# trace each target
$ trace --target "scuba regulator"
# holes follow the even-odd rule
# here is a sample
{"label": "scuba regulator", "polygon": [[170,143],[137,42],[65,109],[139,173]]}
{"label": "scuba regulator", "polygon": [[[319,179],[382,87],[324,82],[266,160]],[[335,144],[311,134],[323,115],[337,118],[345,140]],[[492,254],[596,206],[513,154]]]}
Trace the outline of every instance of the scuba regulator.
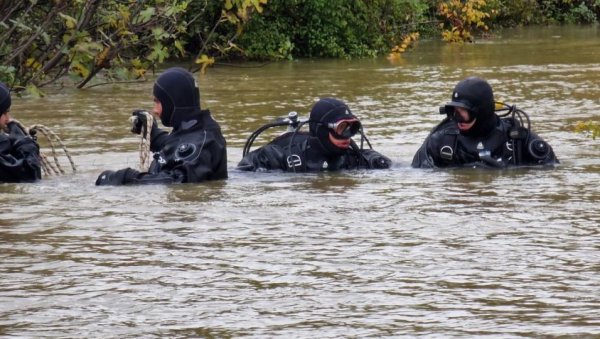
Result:
{"label": "scuba regulator", "polygon": [[244,146],[242,157],[249,153],[253,143],[260,134],[266,130],[273,127],[282,126],[287,126],[287,132],[292,132],[296,133],[308,120],[300,120],[297,112],[295,111],[289,112],[287,117],[283,118],[278,118],[274,121],[266,124],[260,127],[251,134],[248,138]]}
{"label": "scuba regulator", "polygon": [[518,165],[523,156],[523,152],[527,152],[531,157],[540,162],[548,158],[551,152],[550,146],[544,141],[540,139],[536,139],[530,140],[531,132],[531,124],[529,115],[514,105],[510,105],[500,102],[496,102],[496,112],[503,111],[508,111],[503,114],[497,114],[501,117],[506,117],[510,115],[513,122],[513,126],[509,131],[509,135],[512,141],[512,149],[513,155],[512,159],[514,165]]}
{"label": "scuba regulator", "polygon": [[[260,127],[249,136],[244,146],[242,156],[246,156],[250,152],[252,145],[258,136],[264,131],[273,127],[283,126],[287,126],[286,133],[294,133],[294,136],[303,126],[311,121],[307,119],[306,120],[300,119],[298,114],[295,110],[288,113],[287,117],[282,118],[278,118],[274,121],[266,124]],[[364,143],[365,141],[371,150],[372,146],[369,140],[364,133],[361,125],[358,132],[361,136],[360,149],[363,149]],[[353,141],[352,141],[351,147],[359,148]],[[290,140],[290,145],[292,144],[293,136]]]}
{"label": "scuba regulator", "polygon": [[[537,138],[530,141],[531,131],[530,133],[531,123],[528,114],[515,106],[517,105],[509,105],[502,102],[495,102],[495,112],[501,118],[510,116],[513,124],[509,131],[509,135],[511,144],[510,150],[512,153],[512,161],[513,165],[519,165],[525,153],[538,162],[543,162],[551,153],[551,148],[545,141]],[[500,167],[503,165],[493,159],[490,155],[488,150],[478,148],[479,158],[487,164],[493,167]],[[447,119],[456,120],[454,112],[454,107],[446,105],[439,107],[439,113],[447,116]]]}

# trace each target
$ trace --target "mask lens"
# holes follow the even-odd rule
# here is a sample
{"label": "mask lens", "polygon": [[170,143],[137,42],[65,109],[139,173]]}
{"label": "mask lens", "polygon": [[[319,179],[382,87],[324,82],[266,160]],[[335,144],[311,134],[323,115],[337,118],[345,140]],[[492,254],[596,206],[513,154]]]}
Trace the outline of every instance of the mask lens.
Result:
{"label": "mask lens", "polygon": [[453,115],[453,120],[457,122],[458,123],[471,123],[475,119],[469,111],[468,113],[468,117],[466,120],[455,108]]}
{"label": "mask lens", "polygon": [[361,126],[360,122],[356,119],[351,119],[347,120],[341,120],[329,125],[329,128],[333,130],[334,134],[340,137],[345,138],[350,138],[356,134],[359,130]]}

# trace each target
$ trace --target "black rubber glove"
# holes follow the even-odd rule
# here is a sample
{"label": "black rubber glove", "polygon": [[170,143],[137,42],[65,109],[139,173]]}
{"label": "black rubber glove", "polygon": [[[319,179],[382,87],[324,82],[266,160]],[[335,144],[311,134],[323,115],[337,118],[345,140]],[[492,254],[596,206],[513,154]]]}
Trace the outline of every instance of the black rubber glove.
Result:
{"label": "black rubber glove", "polygon": [[25,137],[27,135],[25,130],[24,130],[14,121],[10,121],[7,125],[8,134],[12,137],[21,138],[21,137]]}
{"label": "black rubber glove", "polygon": [[[131,132],[135,134],[142,134],[143,132],[143,137],[146,138],[148,137],[147,133],[148,133],[146,126],[147,126],[147,118],[146,114],[150,114],[144,110],[134,110],[132,113],[133,118]],[[155,118],[153,121],[152,129],[157,127]]]}
{"label": "black rubber glove", "polygon": [[392,163],[390,159],[371,149],[367,149],[360,152],[368,164],[368,168],[379,169],[386,169],[390,167]]}
{"label": "black rubber glove", "polygon": [[101,173],[98,177],[95,183],[96,186],[106,186],[111,185],[116,186],[125,184],[131,181],[136,175],[137,171],[130,168],[128,168],[115,171],[107,170]]}
{"label": "black rubber glove", "polygon": [[39,155],[39,146],[32,138],[23,136],[19,137],[11,137],[13,143],[12,147],[16,150],[14,151],[21,153],[25,157],[29,155]]}

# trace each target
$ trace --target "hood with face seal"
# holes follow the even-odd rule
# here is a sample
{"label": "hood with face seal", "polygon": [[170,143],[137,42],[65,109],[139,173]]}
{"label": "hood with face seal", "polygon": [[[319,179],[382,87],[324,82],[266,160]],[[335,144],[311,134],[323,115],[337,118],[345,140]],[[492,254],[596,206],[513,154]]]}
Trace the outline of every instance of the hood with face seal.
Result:
{"label": "hood with face seal", "polygon": [[178,129],[181,123],[196,115],[200,114],[200,94],[196,80],[191,73],[184,69],[179,67],[176,67],[168,69],[159,76],[154,85],[153,92],[154,96],[160,101],[162,107],[161,122],[166,126]]}
{"label": "hood with face seal", "polygon": [[486,135],[496,126],[498,117],[495,113],[495,102],[492,89],[488,82],[478,77],[468,77],[457,84],[453,90],[451,101],[445,105],[445,110],[448,116],[452,117],[454,113],[454,108],[458,107],[466,109],[469,113],[470,119],[476,119],[475,124],[468,130],[460,133],[468,136],[477,137]]}
{"label": "hood with face seal", "polygon": [[332,144],[329,138],[330,129],[327,124],[336,122],[343,119],[357,119],[345,103],[334,98],[322,98],[313,107],[310,113],[309,122],[309,131],[312,136],[316,137],[323,148],[328,155],[335,155],[344,153],[346,150],[341,149]]}
{"label": "hood with face seal", "polygon": [[0,82],[0,115],[2,115],[8,111],[10,111],[9,110],[11,106],[11,97],[9,88],[4,84],[5,83]]}

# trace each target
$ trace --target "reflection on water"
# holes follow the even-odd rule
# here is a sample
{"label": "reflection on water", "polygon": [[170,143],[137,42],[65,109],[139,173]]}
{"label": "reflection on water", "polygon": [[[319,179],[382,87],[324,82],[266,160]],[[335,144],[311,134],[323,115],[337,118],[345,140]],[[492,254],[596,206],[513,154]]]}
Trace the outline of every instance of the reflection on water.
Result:
{"label": "reflection on water", "polygon": [[[200,79],[203,103],[222,124],[229,148],[230,180],[196,185],[109,188],[92,186],[101,170],[137,165],[137,139],[128,133],[127,118],[133,108],[150,108],[151,82],[68,92],[41,99],[14,99],[12,113],[25,124],[42,123],[62,135],[81,171],[75,175],[47,179],[32,185],[0,184],[2,211],[0,219],[0,335],[26,337],[240,337],[443,336],[599,336],[600,237],[598,141],[570,131],[564,127],[580,119],[596,119],[600,106],[600,47],[597,28],[545,28],[502,32],[497,39],[480,44],[453,47],[426,40],[395,65],[383,59],[344,61],[298,61],[255,68],[215,68]],[[551,143],[563,164],[554,170],[523,169],[504,171],[453,170],[445,171],[412,170],[408,164],[427,133],[441,117],[436,113],[456,82],[472,73],[489,79],[499,100],[515,104],[530,114],[535,131]],[[319,96],[340,96],[360,116],[375,148],[396,161],[392,170],[300,175],[235,172],[246,136],[261,125],[294,109],[304,116]],[[263,143],[279,131],[272,130],[255,144]]]}

